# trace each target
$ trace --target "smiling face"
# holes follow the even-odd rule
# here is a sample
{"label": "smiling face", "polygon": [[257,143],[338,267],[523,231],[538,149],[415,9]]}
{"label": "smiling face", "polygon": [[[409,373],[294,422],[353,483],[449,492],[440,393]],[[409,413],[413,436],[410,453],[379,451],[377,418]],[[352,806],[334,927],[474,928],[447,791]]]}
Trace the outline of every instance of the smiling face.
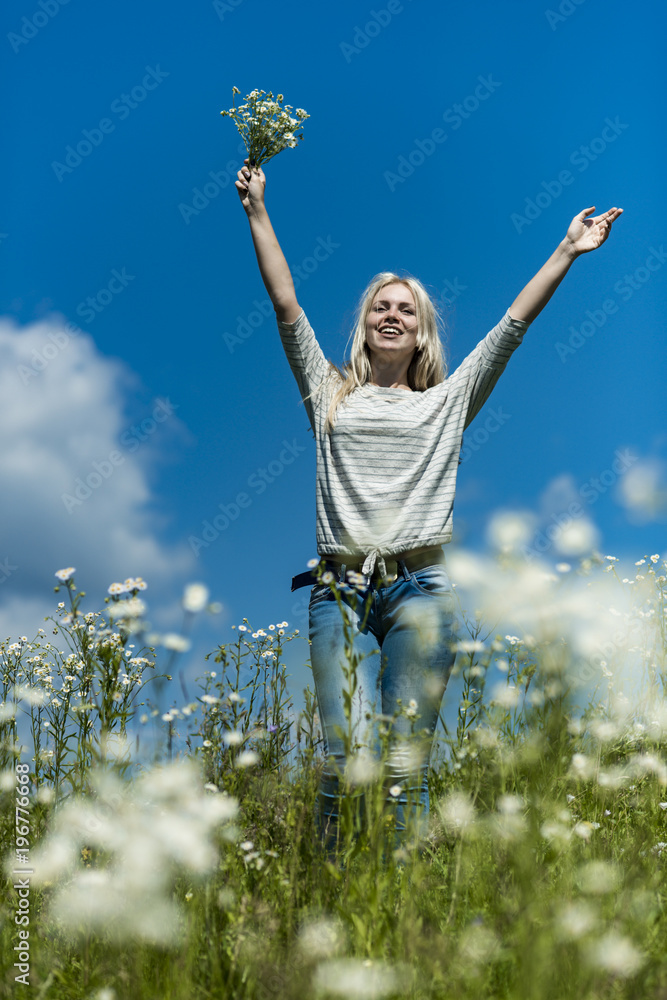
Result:
{"label": "smiling face", "polygon": [[416,348],[418,325],[415,300],[410,288],[402,284],[395,283],[383,286],[373,300],[366,321],[366,341],[371,353],[379,352],[383,360],[410,360]]}

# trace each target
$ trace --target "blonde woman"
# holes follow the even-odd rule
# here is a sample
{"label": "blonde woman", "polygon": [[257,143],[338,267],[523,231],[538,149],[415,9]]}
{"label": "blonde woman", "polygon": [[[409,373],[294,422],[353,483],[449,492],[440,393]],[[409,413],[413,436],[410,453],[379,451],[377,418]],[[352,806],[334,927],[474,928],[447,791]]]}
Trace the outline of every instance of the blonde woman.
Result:
{"label": "blonde woman", "polygon": [[[451,539],[456,477],[463,432],[483,406],[530,323],[538,316],[577,257],[602,245],[623,209],[613,208],[592,219],[593,206],[577,214],[560,245],[492,329],[451,375],[447,371],[436,309],[422,284],[415,278],[383,271],[370,282],[360,302],[349,363],[341,370],[327,361],[297,299],[290,271],[273,230],[264,202],[265,174],[245,162],[235,185],[247,214],[261,275],[275,310],[280,336],[316,440],[316,535],[320,566],[342,590],[353,639],[356,668],[350,720],[353,748],[364,757],[378,752],[378,721],[391,727],[392,752],[388,760],[387,801],[394,804],[398,829],[403,829],[415,802],[428,815],[427,766],[442,699],[455,658],[457,615],[442,545]],[[343,701],[350,682],[342,618],[330,584],[313,585],[315,571],[296,575],[291,588],[312,585],[309,610],[312,668],[328,761],[320,790],[320,824],[329,846],[337,837],[338,776],[348,764],[344,734],[349,732]]]}

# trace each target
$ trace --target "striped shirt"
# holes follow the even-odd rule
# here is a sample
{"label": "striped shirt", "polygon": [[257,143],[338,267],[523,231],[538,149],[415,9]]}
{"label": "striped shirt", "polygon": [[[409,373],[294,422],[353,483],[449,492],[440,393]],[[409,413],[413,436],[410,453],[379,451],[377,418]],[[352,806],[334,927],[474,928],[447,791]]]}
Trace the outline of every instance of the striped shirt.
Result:
{"label": "striped shirt", "polygon": [[376,565],[385,573],[384,557],[423,547],[439,546],[451,540],[456,479],[463,432],[482,408],[529,324],[512,318],[508,312],[446,380],[421,392],[367,384],[354,390],[339,407],[331,436],[324,430],[330,399],[339,381],[325,357],[303,310],[295,323],[277,322],[281,340],[305,406],[316,441],[316,537],[318,554],[353,556],[364,561],[362,573],[372,573]]}

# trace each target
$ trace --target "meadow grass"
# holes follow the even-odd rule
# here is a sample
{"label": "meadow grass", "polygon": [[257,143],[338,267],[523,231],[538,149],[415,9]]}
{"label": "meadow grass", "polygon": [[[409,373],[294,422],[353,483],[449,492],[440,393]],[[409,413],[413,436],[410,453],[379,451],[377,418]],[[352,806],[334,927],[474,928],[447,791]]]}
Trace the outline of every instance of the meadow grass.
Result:
{"label": "meadow grass", "polygon": [[[665,565],[656,555],[642,559],[632,580],[619,577],[614,560],[594,557],[559,573],[506,557],[488,561],[466,554],[450,563],[469,636],[459,641],[456,668],[463,688],[454,727],[445,725],[429,776],[431,816],[397,837],[382,768],[357,766],[342,776],[341,838],[335,855],[325,852],[316,828],[317,788],[324,761],[314,696],[307,688],[302,712],[294,713],[283,656],[284,646],[298,637],[285,622],[256,631],[245,620],[203,666],[195,697],[185,704],[171,675],[184,637],[160,638],[169,658],[158,674],[155,639],[142,630],[141,580],[113,586],[104,611],[86,612],[71,574],[61,573],[65,597],[47,635],[3,643],[0,706],[1,824],[6,876],[2,892],[0,995],[10,997],[29,986],[43,1000],[363,997],[532,999],[667,997],[665,853],[667,849],[667,695]],[[474,585],[480,581],[515,608],[522,635],[503,635],[495,629],[505,610]],[[21,908],[15,883],[29,869],[27,903]],[[29,949],[28,979],[17,983],[18,957]],[[167,712],[155,707],[165,697],[174,703]]]}

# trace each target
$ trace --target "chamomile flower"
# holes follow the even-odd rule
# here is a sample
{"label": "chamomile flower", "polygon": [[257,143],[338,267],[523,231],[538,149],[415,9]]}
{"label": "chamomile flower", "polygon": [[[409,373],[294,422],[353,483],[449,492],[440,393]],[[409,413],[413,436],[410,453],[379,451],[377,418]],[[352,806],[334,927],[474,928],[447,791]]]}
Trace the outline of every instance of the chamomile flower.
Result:
{"label": "chamomile flower", "polygon": [[203,611],[207,604],[209,596],[209,591],[207,587],[200,583],[191,583],[185,589],[183,600],[183,606],[185,610],[191,613],[197,613]]}
{"label": "chamomile flower", "polygon": [[233,108],[221,111],[222,117],[230,117],[234,122],[246,146],[250,165],[257,168],[286,148],[294,148],[303,136],[303,132],[296,136],[295,131],[309,115],[304,109],[297,109],[295,118],[291,116],[292,106],[288,105],[283,106],[283,95],[279,93],[274,101],[272,92],[267,93],[256,89],[246,96],[244,104],[236,107],[234,101],[238,89],[233,87]]}

